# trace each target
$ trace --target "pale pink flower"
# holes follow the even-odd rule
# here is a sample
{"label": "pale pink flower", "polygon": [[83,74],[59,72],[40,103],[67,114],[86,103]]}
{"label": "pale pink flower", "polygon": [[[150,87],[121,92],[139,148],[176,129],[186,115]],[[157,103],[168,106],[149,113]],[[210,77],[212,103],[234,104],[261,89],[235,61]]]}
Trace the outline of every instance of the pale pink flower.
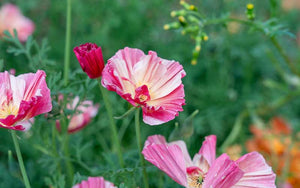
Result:
{"label": "pale pink flower", "polygon": [[[69,117],[71,118],[68,127],[68,131],[69,133],[73,133],[78,131],[80,130],[90,123],[91,119],[97,115],[98,111],[99,105],[94,105],[92,101],[88,100],[83,101],[79,103],[80,98],[77,95],[72,102],[68,104],[67,104],[66,108],[70,110],[77,110]],[[60,129],[60,124],[58,120],[56,123],[57,128]],[[63,96],[61,94],[60,98],[62,99]]]}
{"label": "pale pink flower", "polygon": [[104,178],[102,177],[89,177],[87,181],[83,181],[79,184],[74,185],[72,188],[117,188],[114,184],[108,181],[104,180]]}
{"label": "pale pink flower", "polygon": [[164,137],[160,135],[149,136],[142,152],[146,160],[150,162],[163,171],[175,181],[179,184],[188,188],[245,188],[243,187],[252,188],[275,188],[275,175],[270,167],[266,163],[263,157],[257,152],[248,153],[236,161],[232,161],[227,154],[223,154],[215,160],[216,144],[216,136],[212,135],[206,137],[200,150],[194,157],[192,161],[189,155],[185,143],[182,141],[178,141],[167,143]]}
{"label": "pale pink flower", "polygon": [[7,30],[13,35],[14,34],[13,30],[16,29],[18,36],[19,40],[23,42],[27,40],[28,36],[30,36],[33,32],[35,28],[34,23],[29,19],[23,16],[21,12],[18,7],[12,4],[4,4],[0,10],[0,37],[6,29]]}
{"label": "pale pink flower", "polygon": [[38,70],[35,74],[31,73],[23,74],[16,77],[14,75],[10,75],[6,70],[4,73],[0,73],[0,126],[8,129],[19,130],[25,130],[28,126],[27,120],[37,115],[51,111],[52,107],[51,100],[50,91],[47,86],[45,79],[46,75],[44,71]]}
{"label": "pale pink flower", "polygon": [[109,59],[102,73],[102,85],[110,91],[114,91],[134,106],[138,107],[141,106],[143,111],[143,119],[145,123],[152,125],[158,125],[169,121],[175,118],[178,114],[178,112],[183,110],[181,106],[185,104],[184,93],[184,87],[181,80],[186,74],[181,65],[177,62],[159,58],[155,52],[151,51],[146,56],[141,50],[126,47],[126,48],[118,51],[113,57]]}

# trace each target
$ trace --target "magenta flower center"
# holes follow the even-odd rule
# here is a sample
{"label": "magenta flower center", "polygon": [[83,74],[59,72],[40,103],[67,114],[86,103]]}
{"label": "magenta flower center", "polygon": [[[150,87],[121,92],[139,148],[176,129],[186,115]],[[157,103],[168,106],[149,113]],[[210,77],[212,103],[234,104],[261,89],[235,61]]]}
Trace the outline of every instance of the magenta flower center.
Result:
{"label": "magenta flower center", "polygon": [[143,105],[144,104],[151,99],[150,96],[149,91],[147,85],[143,85],[141,86],[137,88],[136,87],[135,93],[135,97],[134,101],[139,104]]}

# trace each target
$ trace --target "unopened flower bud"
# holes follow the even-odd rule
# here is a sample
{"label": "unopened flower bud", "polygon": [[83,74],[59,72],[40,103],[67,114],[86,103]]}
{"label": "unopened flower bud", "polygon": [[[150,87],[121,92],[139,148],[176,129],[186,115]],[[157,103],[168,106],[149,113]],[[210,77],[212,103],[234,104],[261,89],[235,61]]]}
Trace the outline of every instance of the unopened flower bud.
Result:
{"label": "unopened flower bud", "polygon": [[189,8],[189,10],[196,11],[197,9],[194,5],[190,5]]}
{"label": "unopened flower bud", "polygon": [[249,20],[254,20],[255,16],[254,11],[254,5],[250,3],[251,4],[247,4],[247,9],[246,13]]}
{"label": "unopened flower bud", "polygon": [[185,16],[180,16],[179,15],[178,20],[182,23],[186,22],[185,18],[183,17]]}
{"label": "unopened flower bud", "polygon": [[73,50],[78,60],[83,71],[92,79],[98,78],[102,75],[102,71],[104,67],[104,62],[102,54],[102,49],[95,44],[91,43],[88,43],[75,47]]}
{"label": "unopened flower bud", "polygon": [[174,23],[166,24],[164,26],[164,30],[175,29],[181,28],[179,27],[181,26],[179,22],[172,22]]}
{"label": "unopened flower bud", "polygon": [[197,64],[197,60],[193,59],[191,62],[192,65],[196,65]]}
{"label": "unopened flower bud", "polygon": [[250,3],[248,4],[247,5],[247,9],[249,10],[253,10],[254,9],[254,5]]}

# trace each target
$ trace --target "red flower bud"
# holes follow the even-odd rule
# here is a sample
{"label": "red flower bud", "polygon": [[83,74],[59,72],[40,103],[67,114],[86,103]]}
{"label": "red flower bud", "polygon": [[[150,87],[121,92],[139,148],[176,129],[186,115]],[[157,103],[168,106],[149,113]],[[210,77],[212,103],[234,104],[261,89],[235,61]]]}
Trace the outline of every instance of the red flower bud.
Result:
{"label": "red flower bud", "polygon": [[95,44],[91,43],[88,43],[75,47],[73,50],[79,62],[82,69],[91,79],[98,78],[101,76],[103,68],[104,68],[104,62],[102,53],[102,49]]}

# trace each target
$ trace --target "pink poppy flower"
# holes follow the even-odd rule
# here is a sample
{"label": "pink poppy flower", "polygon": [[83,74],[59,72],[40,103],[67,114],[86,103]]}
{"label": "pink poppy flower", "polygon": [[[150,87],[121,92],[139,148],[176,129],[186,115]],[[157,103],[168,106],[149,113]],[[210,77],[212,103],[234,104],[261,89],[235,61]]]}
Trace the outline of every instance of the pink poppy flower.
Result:
{"label": "pink poppy flower", "polygon": [[28,36],[30,36],[33,32],[35,28],[34,23],[29,19],[23,16],[21,12],[18,7],[12,4],[4,4],[0,10],[0,35],[2,35],[5,30],[8,30],[12,35],[14,34],[13,30],[16,29],[18,33],[18,36],[19,40],[23,42],[27,40]]}
{"label": "pink poppy flower", "polygon": [[14,75],[10,75],[6,70],[4,73],[0,73],[0,127],[16,130],[25,130],[28,124],[29,123],[23,123],[31,118],[40,114],[45,113],[51,111],[52,107],[50,93],[45,80],[46,75],[44,71],[38,70],[35,74],[31,73],[23,74],[16,77]]}
{"label": "pink poppy flower", "polygon": [[186,74],[181,65],[177,62],[159,58],[155,52],[151,51],[146,55],[140,50],[126,47],[126,48],[117,52],[113,57],[109,59],[102,73],[102,85],[110,91],[114,91],[134,106],[138,107],[141,106],[143,111],[143,118],[144,122],[150,125],[158,125],[169,121],[175,118],[178,114],[178,112],[183,110],[181,106],[185,104],[184,93],[184,87],[181,80]]}
{"label": "pink poppy flower", "polygon": [[87,181],[83,181],[79,184],[74,185],[72,188],[117,188],[114,184],[108,181],[105,181],[103,177],[89,177]]}
{"label": "pink poppy flower", "polygon": [[73,50],[79,62],[82,69],[91,79],[98,78],[102,75],[102,71],[104,67],[104,62],[102,53],[102,49],[95,44],[91,43],[86,43],[74,48]]}
{"label": "pink poppy flower", "polygon": [[275,175],[270,167],[266,163],[263,157],[257,152],[248,153],[236,161],[232,161],[227,154],[223,154],[215,160],[216,144],[216,136],[212,135],[206,137],[200,150],[194,157],[193,160],[189,156],[186,145],[183,141],[178,141],[167,143],[164,137],[159,135],[149,136],[142,152],[146,160],[147,160],[163,171],[175,181],[179,184],[186,187],[191,188],[242,188],[246,187],[251,188],[275,188]]}
{"label": "pink poppy flower", "polygon": [[[70,110],[74,110],[76,109],[75,113],[72,116],[69,123],[68,128],[68,133],[72,133],[76,132],[80,130],[90,123],[91,119],[97,115],[98,111],[99,105],[94,105],[92,101],[88,100],[82,101],[79,105],[79,100],[80,100],[78,96],[76,96],[73,101],[69,104],[67,104],[66,108]],[[57,128],[60,130],[60,124],[58,120],[56,123]],[[63,97],[61,94],[60,98],[62,101],[62,97]]]}

